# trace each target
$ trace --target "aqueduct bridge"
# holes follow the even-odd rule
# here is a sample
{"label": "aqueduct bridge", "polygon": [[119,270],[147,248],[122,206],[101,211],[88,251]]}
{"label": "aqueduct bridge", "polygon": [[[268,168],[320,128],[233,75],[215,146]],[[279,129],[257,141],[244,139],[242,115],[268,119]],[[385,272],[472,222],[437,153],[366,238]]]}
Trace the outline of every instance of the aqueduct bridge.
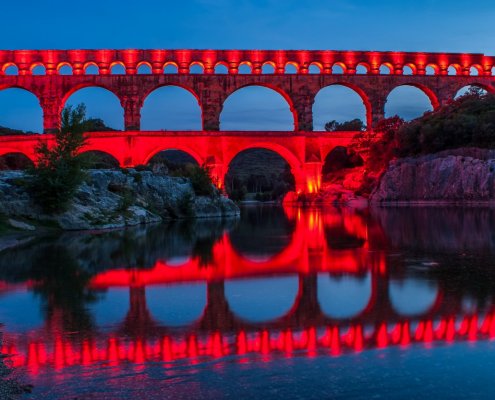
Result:
{"label": "aqueduct bridge", "polygon": [[[279,153],[290,165],[296,181],[296,190],[302,192],[316,192],[321,184],[321,166],[327,154],[336,146],[350,144],[354,132],[313,132],[313,117],[312,106],[318,92],[327,86],[342,85],[354,90],[361,98],[366,109],[366,124],[369,130],[384,116],[384,108],[388,94],[397,87],[406,85],[418,88],[427,95],[434,109],[451,101],[460,89],[467,86],[476,86],[491,92],[495,91],[495,57],[480,54],[444,53],[279,50],[22,50],[0,51],[0,89],[15,88],[25,89],[37,97],[43,112],[43,123],[46,136],[4,136],[0,138],[0,155],[11,153],[23,153],[36,163],[34,148],[39,140],[53,141],[52,133],[59,129],[62,110],[68,97],[78,90],[89,87],[99,87],[109,90],[119,98],[124,111],[125,131],[107,133],[93,132],[84,151],[103,151],[115,157],[123,167],[145,164],[158,152],[169,149],[186,151],[199,162],[210,166],[219,186],[222,186],[230,162],[239,152],[251,148],[265,148]],[[220,115],[225,101],[233,92],[248,86],[263,86],[278,92],[288,103],[294,119],[294,130],[283,132],[236,132],[220,130]],[[202,110],[202,131],[140,131],[141,108],[147,96],[162,86],[176,86],[186,89],[195,96]]]}

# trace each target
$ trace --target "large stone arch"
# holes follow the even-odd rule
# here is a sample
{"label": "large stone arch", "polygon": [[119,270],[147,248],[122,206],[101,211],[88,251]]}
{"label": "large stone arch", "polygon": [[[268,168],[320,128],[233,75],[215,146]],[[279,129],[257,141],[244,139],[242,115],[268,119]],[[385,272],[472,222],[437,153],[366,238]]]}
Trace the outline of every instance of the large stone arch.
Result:
{"label": "large stone arch", "polygon": [[108,91],[114,95],[119,101],[122,105],[122,98],[119,92],[111,85],[106,85],[102,83],[90,81],[91,82],[80,82],[77,84],[69,87],[62,91],[61,96],[60,106],[62,110],[65,105],[67,101],[72,95],[81,90],[90,88],[94,87],[95,88],[99,88],[104,89]]}
{"label": "large stone arch", "polygon": [[243,89],[250,87],[263,87],[271,90],[275,92],[281,96],[286,102],[293,117],[293,130],[298,132],[299,128],[299,118],[297,110],[295,106],[294,101],[287,91],[282,88],[278,85],[267,82],[262,81],[262,82],[257,81],[255,82],[250,82],[242,85],[236,86],[229,90],[225,91],[225,96],[223,100],[220,115],[221,116],[224,106],[225,102],[229,99],[230,96]]}
{"label": "large stone arch", "polygon": [[365,108],[365,123],[367,127],[372,127],[372,116],[373,108],[369,96],[359,85],[339,80],[339,81],[334,82],[321,86],[315,94],[314,97],[315,101],[319,93],[326,88],[334,86],[341,86],[346,87],[350,89],[356,93],[361,99]]}
{"label": "large stone arch", "polygon": [[170,87],[182,89],[189,93],[193,95],[196,100],[199,107],[200,113],[200,118],[201,130],[203,130],[205,125],[204,110],[204,106],[200,96],[194,87],[183,84],[179,82],[166,82],[159,85],[147,87],[143,90],[140,99],[139,110],[141,114],[147,99],[154,93],[161,89]]}
{"label": "large stone arch", "polygon": [[[39,111],[41,111],[40,128],[40,132],[44,131],[43,130],[43,124],[45,113],[44,106],[43,108],[42,98],[40,94],[36,92],[35,88],[31,88],[27,85],[21,85],[16,83],[12,84],[5,83],[0,85],[0,93],[9,90],[17,90],[23,92],[23,94],[26,94],[35,98],[39,107]],[[16,128],[11,126],[8,128]]]}
{"label": "large stone arch", "polygon": [[194,158],[198,165],[203,165],[206,161],[198,152],[194,150],[190,147],[185,145],[179,144],[175,145],[168,145],[170,146],[164,145],[155,147],[154,149],[147,153],[147,154],[143,159],[143,165],[148,164],[153,157],[162,152],[167,151],[175,150],[183,152],[189,155]]}
{"label": "large stone arch", "polygon": [[407,86],[416,88],[423,92],[428,98],[434,110],[440,107],[440,103],[439,96],[434,90],[424,84],[412,81],[406,81],[401,83],[390,88],[390,89],[386,95],[386,100],[394,90],[401,87],[407,87]]}

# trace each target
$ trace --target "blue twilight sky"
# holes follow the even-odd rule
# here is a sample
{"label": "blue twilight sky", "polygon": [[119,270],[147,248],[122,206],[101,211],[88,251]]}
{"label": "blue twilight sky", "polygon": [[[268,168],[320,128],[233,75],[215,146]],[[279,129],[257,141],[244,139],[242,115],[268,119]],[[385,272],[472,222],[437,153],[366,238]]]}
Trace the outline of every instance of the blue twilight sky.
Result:
{"label": "blue twilight sky", "polygon": [[[83,2],[25,0],[21,3],[6,0],[1,7],[2,18],[0,45],[2,49],[83,48],[228,48],[382,50],[476,52],[495,54],[495,35],[493,29],[495,18],[495,2],[486,0],[476,2],[428,0],[375,1],[349,0],[338,1],[324,0],[301,1],[287,0],[230,1],[225,0],[165,1],[143,1],[87,0]],[[248,88],[239,93],[226,104],[221,126],[225,129],[286,129],[292,122],[287,116],[287,105],[279,96],[259,88]],[[194,129],[198,118],[196,101],[176,88],[170,88],[148,100],[143,111],[144,127],[156,129]],[[35,101],[28,94],[5,90],[0,92],[0,125],[40,130],[40,112]],[[337,87],[320,95],[315,106],[315,126],[320,129],[329,118],[343,120],[361,116],[363,112],[360,99],[345,89]],[[103,97],[96,88],[75,94],[68,102],[86,102],[90,115],[100,117],[117,128],[122,126],[121,110],[116,99]],[[420,114],[430,106],[423,96],[408,88],[391,95],[386,109],[389,114],[399,113],[409,118]]]}

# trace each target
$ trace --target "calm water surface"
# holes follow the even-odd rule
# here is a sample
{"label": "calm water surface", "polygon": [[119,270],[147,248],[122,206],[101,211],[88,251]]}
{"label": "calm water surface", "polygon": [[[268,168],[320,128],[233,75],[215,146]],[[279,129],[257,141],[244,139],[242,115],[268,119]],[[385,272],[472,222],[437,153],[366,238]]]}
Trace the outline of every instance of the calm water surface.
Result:
{"label": "calm water surface", "polygon": [[495,210],[483,209],[433,208],[357,210],[344,208],[327,210],[272,207],[245,208],[239,221],[199,221],[100,233],[71,233],[38,239],[24,246],[0,252],[0,315],[3,349],[21,382],[34,384],[32,399],[226,399],[234,398],[297,399],[428,399],[495,399]]}

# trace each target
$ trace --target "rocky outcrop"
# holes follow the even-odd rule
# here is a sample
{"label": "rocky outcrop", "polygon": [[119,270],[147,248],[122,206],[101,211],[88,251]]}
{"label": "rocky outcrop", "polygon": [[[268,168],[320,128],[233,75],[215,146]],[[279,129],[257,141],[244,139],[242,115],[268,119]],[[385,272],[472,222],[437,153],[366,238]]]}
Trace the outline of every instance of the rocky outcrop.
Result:
{"label": "rocky outcrop", "polygon": [[189,180],[165,175],[155,174],[150,171],[141,171],[129,170],[125,173],[118,170],[90,170],[85,181],[79,188],[68,210],[56,215],[46,215],[35,205],[26,189],[26,175],[21,172],[1,172],[0,177],[0,213],[7,217],[7,221],[14,221],[9,225],[18,227],[27,223],[28,230],[31,223],[35,224],[40,223],[54,225],[66,230],[105,229],[151,223],[169,219],[190,218],[233,217],[239,215],[239,209],[233,202],[219,194],[210,197],[196,196]]}
{"label": "rocky outcrop", "polygon": [[401,202],[444,202],[448,203],[485,202],[495,202],[495,152],[490,150],[471,149],[459,149],[413,158],[406,158],[392,161],[380,180],[378,186],[373,192],[369,200],[374,203]]}

